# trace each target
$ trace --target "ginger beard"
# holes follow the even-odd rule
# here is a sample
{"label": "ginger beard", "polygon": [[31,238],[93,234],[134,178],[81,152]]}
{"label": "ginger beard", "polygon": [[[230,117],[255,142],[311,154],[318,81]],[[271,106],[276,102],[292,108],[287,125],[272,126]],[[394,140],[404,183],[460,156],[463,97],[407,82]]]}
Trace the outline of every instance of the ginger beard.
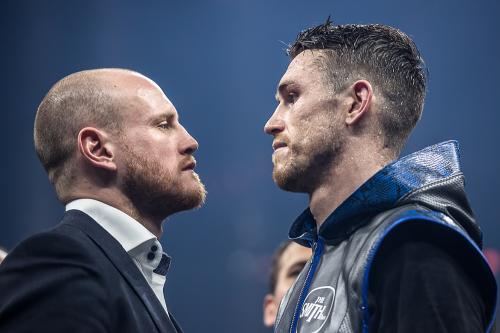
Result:
{"label": "ginger beard", "polygon": [[179,166],[179,172],[184,173],[188,172],[191,175],[182,175],[174,176],[172,171],[178,171],[162,168],[158,160],[149,156],[142,156],[135,152],[129,146],[124,146],[124,149],[127,153],[128,157],[126,161],[126,173],[123,180],[123,190],[137,210],[148,216],[163,220],[168,216],[174,213],[200,207],[204,203],[206,195],[206,191],[197,173],[193,171],[181,171]]}
{"label": "ginger beard", "polygon": [[[292,192],[311,193],[324,181],[325,173],[341,161],[341,156],[344,146],[344,140],[339,128],[336,124],[337,120],[331,116],[320,116],[323,120],[312,120],[304,125],[309,127],[305,130],[297,129],[294,134],[282,139],[287,145],[285,149],[289,150],[282,154],[279,150],[273,154],[273,180],[281,189]],[[323,126],[313,126],[319,122]]]}

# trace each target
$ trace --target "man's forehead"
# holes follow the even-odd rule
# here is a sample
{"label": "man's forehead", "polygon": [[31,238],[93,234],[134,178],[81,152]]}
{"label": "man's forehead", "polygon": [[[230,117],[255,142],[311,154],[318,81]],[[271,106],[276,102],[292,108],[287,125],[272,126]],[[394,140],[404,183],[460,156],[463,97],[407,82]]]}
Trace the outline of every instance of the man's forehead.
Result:
{"label": "man's forehead", "polygon": [[129,93],[135,94],[141,91],[146,92],[149,90],[157,90],[161,91],[161,89],[155,82],[148,78],[138,73],[132,72],[124,72],[116,71],[118,72],[111,73],[106,79],[109,85],[117,92],[126,93],[131,94]]}
{"label": "man's forehead", "polygon": [[286,71],[279,82],[277,90],[279,91],[280,87],[286,86],[296,82],[303,78],[305,74],[319,73],[319,67],[318,65],[324,55],[324,50],[305,50],[297,55],[290,63]]}
{"label": "man's forehead", "polygon": [[115,90],[122,93],[131,95],[135,97],[137,96],[141,98],[151,98],[152,96],[159,97],[165,100],[171,104],[170,100],[166,96],[161,88],[152,80],[146,77],[139,73],[133,72],[118,72],[115,77],[111,78],[111,81],[116,89]]}
{"label": "man's forehead", "polygon": [[312,252],[310,248],[305,247],[293,242],[286,249],[283,253],[280,259],[282,267],[288,266],[298,261],[307,260],[310,256]]}
{"label": "man's forehead", "polygon": [[177,112],[173,104],[164,93],[158,85],[151,80],[145,77],[137,77],[133,78],[129,77],[120,83],[118,83],[114,90],[120,100],[127,106],[125,109],[132,113],[135,117],[139,116],[144,117],[151,118],[175,116]]}

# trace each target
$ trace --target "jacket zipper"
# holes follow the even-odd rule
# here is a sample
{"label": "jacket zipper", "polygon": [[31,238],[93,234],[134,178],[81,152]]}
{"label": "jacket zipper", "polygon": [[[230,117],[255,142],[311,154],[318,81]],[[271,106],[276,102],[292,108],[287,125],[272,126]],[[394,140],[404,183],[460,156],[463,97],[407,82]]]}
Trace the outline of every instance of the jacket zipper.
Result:
{"label": "jacket zipper", "polygon": [[313,250],[314,252],[312,261],[310,266],[304,283],[302,287],[292,320],[289,333],[296,333],[298,321],[307,293],[310,288],[314,274],[321,258],[324,246],[323,240],[319,236],[317,242],[313,246]]}

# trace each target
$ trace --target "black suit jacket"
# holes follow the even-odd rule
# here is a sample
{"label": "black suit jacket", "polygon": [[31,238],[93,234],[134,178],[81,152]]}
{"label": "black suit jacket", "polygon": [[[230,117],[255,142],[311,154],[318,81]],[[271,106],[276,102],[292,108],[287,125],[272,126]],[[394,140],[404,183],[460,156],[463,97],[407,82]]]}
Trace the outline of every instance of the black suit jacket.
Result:
{"label": "black suit jacket", "polygon": [[167,314],[140,271],[120,244],[91,218],[82,212],[75,210],[67,211],[61,223],[54,229],[31,237],[21,243],[11,252],[0,266],[0,332],[22,333],[27,332],[67,333],[112,332],[163,332],[174,333],[182,331],[173,318]]}

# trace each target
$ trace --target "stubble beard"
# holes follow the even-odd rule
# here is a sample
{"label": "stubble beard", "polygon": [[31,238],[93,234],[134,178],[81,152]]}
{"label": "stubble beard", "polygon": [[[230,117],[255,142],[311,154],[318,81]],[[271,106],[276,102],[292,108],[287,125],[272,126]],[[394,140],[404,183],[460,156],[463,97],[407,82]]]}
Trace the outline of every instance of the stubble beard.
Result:
{"label": "stubble beard", "polygon": [[146,156],[141,156],[134,152],[130,147],[126,148],[129,157],[126,163],[126,171],[123,182],[123,190],[139,214],[145,216],[161,221],[174,213],[201,207],[205,201],[206,193],[205,188],[198,175],[193,171],[192,174],[194,185],[190,184],[186,186],[175,178],[169,170],[162,170],[160,163]]}
{"label": "stubble beard", "polygon": [[[310,194],[324,182],[326,173],[341,162],[343,148],[344,150],[344,141],[342,137],[333,130],[326,136],[310,133],[303,136],[311,135],[310,140],[295,140],[298,144],[290,144],[288,147],[289,150],[285,160],[278,160],[274,161],[273,178],[276,184],[282,189],[286,191],[304,193]],[[300,142],[309,142],[301,146]]]}

